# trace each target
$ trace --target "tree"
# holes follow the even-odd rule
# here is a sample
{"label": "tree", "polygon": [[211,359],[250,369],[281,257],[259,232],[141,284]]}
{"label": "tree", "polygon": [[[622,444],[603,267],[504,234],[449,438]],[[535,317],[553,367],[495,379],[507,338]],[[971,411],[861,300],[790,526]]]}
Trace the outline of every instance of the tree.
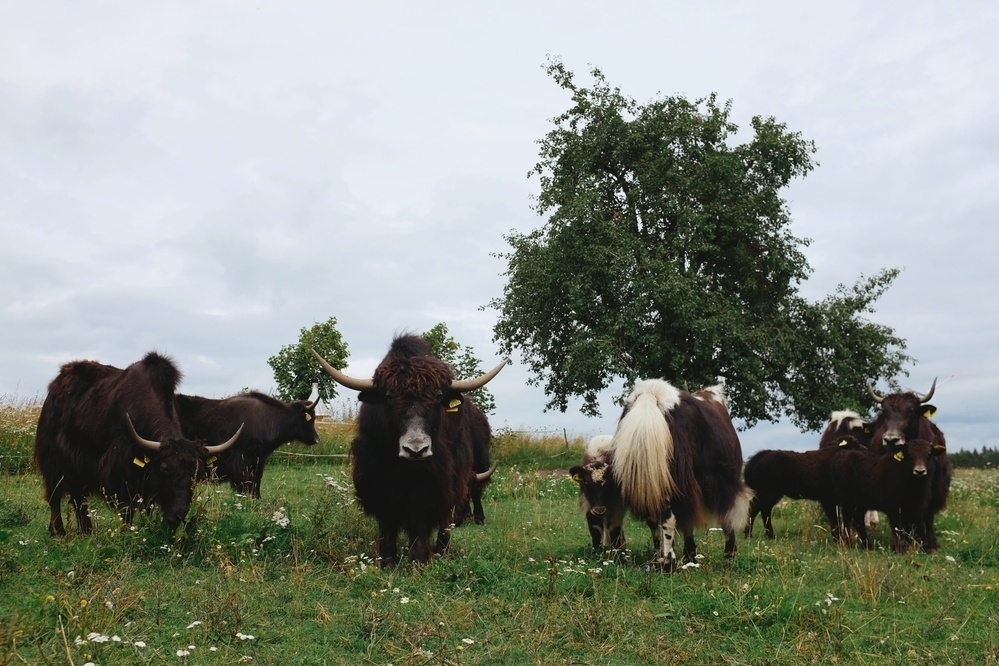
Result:
{"label": "tree", "polygon": [[278,353],[267,361],[273,370],[279,398],[286,401],[309,398],[315,384],[318,389],[318,396],[321,401],[328,403],[336,396],[336,382],[324,372],[310,351],[314,349],[332,365],[337,368],[345,368],[349,356],[347,346],[336,327],[336,317],[332,317],[325,322],[314,324],[311,328],[301,328],[298,344],[284,345]]}
{"label": "tree", "polygon": [[549,398],[545,408],[565,411],[569,395],[583,397],[583,413],[597,415],[597,394],[618,379],[663,377],[680,386],[694,388],[724,380],[734,413],[748,426],[786,414],[803,429],[817,429],[834,409],[866,405],[864,383],[882,377],[893,380],[907,360],[904,341],[890,329],[863,318],[899,273],[888,268],[815,304],[806,301],[797,290],[811,270],[801,249],[810,243],[791,234],[789,209],[779,190],[813,170],[816,146],[771,117],[752,117],[752,135],[744,144],[729,144],[738,127],[730,120],[731,102],[719,106],[715,95],[692,102],[680,97],[659,97],[642,106],[609,86],[599,69],[592,69],[593,87],[580,87],[560,60],[549,61],[546,71],[573,98],[569,110],[552,120],[555,126],[540,142],[540,159],[528,176],[539,176],[541,188],[534,208],[547,219],[542,227],[525,234],[514,231],[504,237],[513,250],[499,255],[508,261],[503,296],[489,302],[499,313],[493,336],[504,354],[518,348]]}
{"label": "tree", "polygon": [[[463,347],[450,336],[446,325],[443,321],[421,335],[430,344],[433,354],[449,365],[457,379],[468,379],[477,377],[487,371],[482,369],[480,360],[474,356],[473,350],[469,347]],[[485,414],[492,414],[495,410],[495,401],[487,386],[468,393],[475,403]]]}

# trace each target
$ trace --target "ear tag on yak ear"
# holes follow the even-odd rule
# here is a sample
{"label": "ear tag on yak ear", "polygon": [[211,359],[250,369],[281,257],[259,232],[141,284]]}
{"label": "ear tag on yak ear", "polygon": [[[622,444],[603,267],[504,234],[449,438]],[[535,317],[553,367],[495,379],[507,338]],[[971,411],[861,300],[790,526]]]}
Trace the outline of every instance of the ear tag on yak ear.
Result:
{"label": "ear tag on yak ear", "polygon": [[446,412],[452,413],[457,411],[462,402],[459,398],[453,398],[449,403]]}
{"label": "ear tag on yak ear", "polygon": [[313,418],[311,414],[307,413],[305,415],[305,420],[307,421],[311,421]]}
{"label": "ear tag on yak ear", "polygon": [[206,459],[206,465],[209,469],[214,467],[217,460],[217,456],[214,455]]}
{"label": "ear tag on yak ear", "polygon": [[897,461],[901,462],[904,458],[904,451],[900,450],[893,455],[893,458]]}
{"label": "ear tag on yak ear", "polygon": [[573,474],[571,478],[575,482],[579,484],[583,483],[582,482],[582,477],[578,474]]}
{"label": "ear tag on yak ear", "polygon": [[936,411],[936,407],[927,406],[924,410],[922,414],[925,418],[930,419],[935,415]]}
{"label": "ear tag on yak ear", "polygon": [[838,445],[840,447],[844,447],[848,445],[848,440],[844,439],[840,441]]}
{"label": "ear tag on yak ear", "polygon": [[934,451],[941,452],[946,450],[946,446],[943,444],[938,443],[933,445],[932,450]]}
{"label": "ear tag on yak ear", "polygon": [[141,457],[135,457],[132,463],[141,468],[145,466],[150,460],[149,456],[145,455]]}

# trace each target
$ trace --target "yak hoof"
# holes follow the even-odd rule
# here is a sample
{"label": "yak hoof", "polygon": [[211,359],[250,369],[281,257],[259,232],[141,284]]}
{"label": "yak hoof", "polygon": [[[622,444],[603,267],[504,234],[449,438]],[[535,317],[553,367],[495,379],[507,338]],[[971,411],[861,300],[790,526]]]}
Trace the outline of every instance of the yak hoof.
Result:
{"label": "yak hoof", "polygon": [[667,559],[658,558],[652,561],[646,568],[646,572],[658,571],[664,573],[674,573],[678,568],[678,560],[675,557]]}

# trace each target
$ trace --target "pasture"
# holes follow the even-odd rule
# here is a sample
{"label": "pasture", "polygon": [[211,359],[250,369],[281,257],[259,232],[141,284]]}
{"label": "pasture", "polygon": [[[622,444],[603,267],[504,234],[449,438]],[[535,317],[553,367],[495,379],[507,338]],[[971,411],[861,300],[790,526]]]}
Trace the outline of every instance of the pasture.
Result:
{"label": "pasture", "polygon": [[[525,438],[500,432],[492,453],[499,467],[484,495],[486,526],[466,525],[455,530],[451,554],[426,566],[381,570],[373,563],[375,524],[356,508],[344,456],[350,426],[324,425],[320,445],[284,447],[267,468],[259,501],[237,495],[226,485],[199,485],[189,521],[174,536],[165,533],[160,514],[140,515],[132,529],[123,529],[105,502],[94,500],[95,533],[77,538],[72,518],[64,541],[50,539],[40,481],[22,456],[31,452],[34,425],[31,408],[7,405],[0,414],[0,664],[614,664],[999,664],[999,474],[986,470],[957,470],[948,508],[937,518],[942,551],[932,555],[846,548],[831,543],[819,509],[812,503],[783,500],[773,512],[777,540],[738,537],[739,555],[726,561],[720,531],[698,532],[700,561],[669,576],[645,570],[652,551],[648,529],[631,519],[625,526],[630,551],[624,554],[594,553],[567,468],[581,459],[583,442]],[[889,540],[884,521],[872,534],[883,544]]]}

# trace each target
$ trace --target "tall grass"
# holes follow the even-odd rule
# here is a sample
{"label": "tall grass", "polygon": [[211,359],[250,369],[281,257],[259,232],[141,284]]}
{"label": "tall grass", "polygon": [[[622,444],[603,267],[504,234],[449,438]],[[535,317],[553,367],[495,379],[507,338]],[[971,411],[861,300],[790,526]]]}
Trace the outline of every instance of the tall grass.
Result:
{"label": "tall grass", "polygon": [[[819,510],[810,503],[784,501],[773,512],[777,539],[740,539],[738,556],[725,560],[721,532],[698,532],[700,560],[670,576],[645,569],[652,553],[649,529],[635,520],[625,524],[629,549],[623,553],[593,552],[565,461],[581,458],[582,443],[531,440],[500,436],[493,456],[500,465],[485,495],[486,525],[457,528],[449,555],[422,567],[407,563],[386,571],[373,564],[376,525],[356,505],[343,457],[273,464],[266,472],[260,501],[242,497],[223,485],[199,485],[189,521],[174,535],[167,533],[156,510],[125,530],[108,506],[95,499],[95,532],[87,538],[71,534],[61,541],[49,538],[40,480],[30,472],[3,473],[0,509],[0,664],[664,664],[697,663],[768,664],[999,663],[999,543],[999,474],[959,469],[948,509],[938,518],[942,552],[930,555],[844,548],[831,542]],[[287,452],[341,451],[350,430],[331,429],[317,447],[291,446]]]}

